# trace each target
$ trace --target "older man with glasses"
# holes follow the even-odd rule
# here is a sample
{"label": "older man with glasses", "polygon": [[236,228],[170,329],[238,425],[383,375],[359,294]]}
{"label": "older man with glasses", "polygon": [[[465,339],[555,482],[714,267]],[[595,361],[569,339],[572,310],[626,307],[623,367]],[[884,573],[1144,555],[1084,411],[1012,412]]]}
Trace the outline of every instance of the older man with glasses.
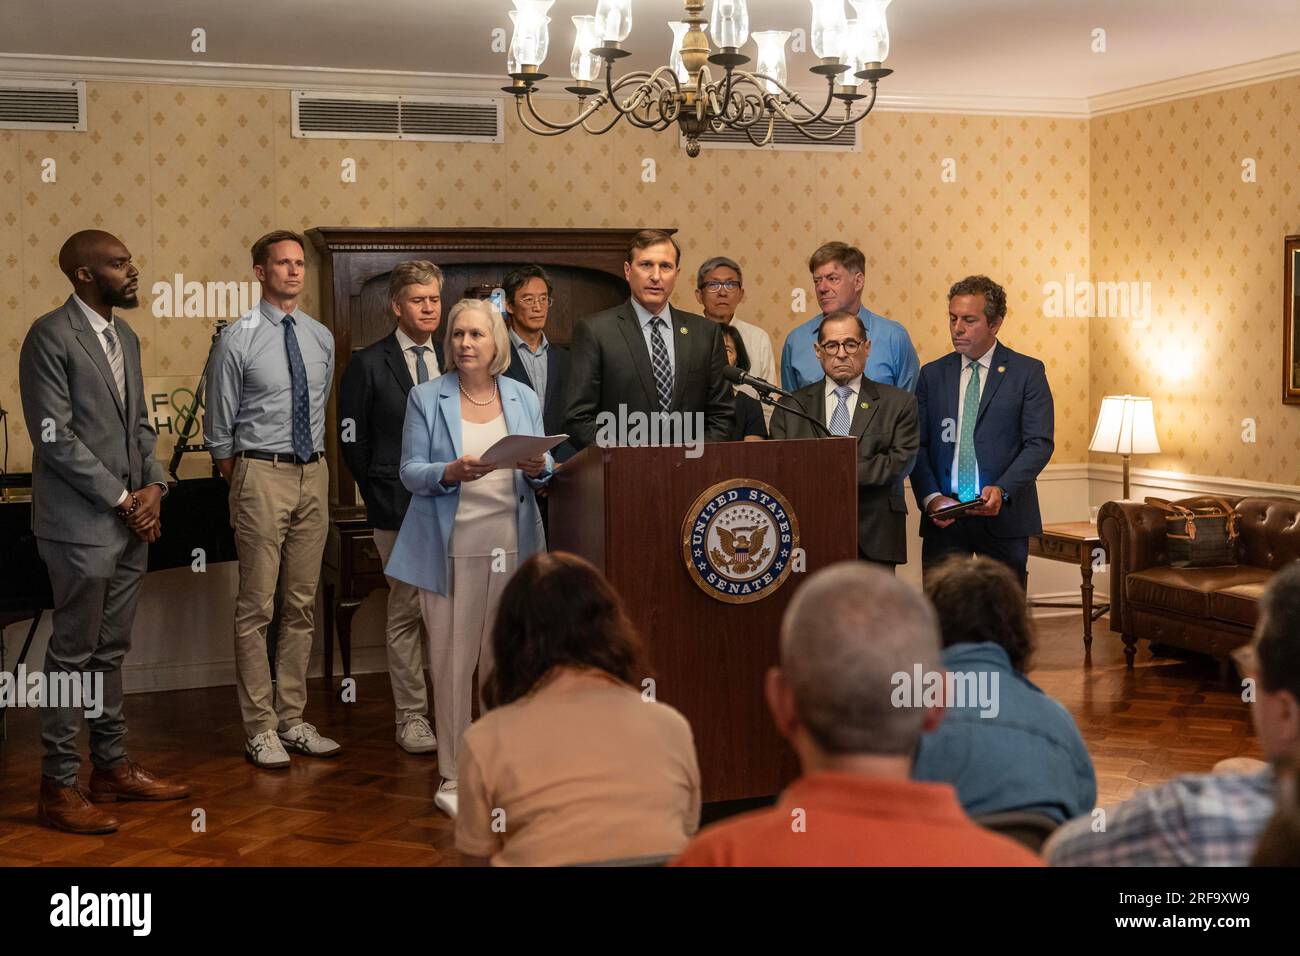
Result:
{"label": "older man with glasses", "polygon": [[[916,398],[906,390],[872,380],[864,374],[872,346],[860,317],[856,313],[841,311],[826,314],[816,332],[815,351],[824,373],[823,378],[796,391],[794,400],[807,414],[824,423],[831,436],[853,437],[857,442],[859,558],[893,569],[907,560],[905,517],[908,510],[899,483],[911,466],[919,448],[918,408]],[[810,422],[781,408],[771,417],[771,439],[812,439],[825,435]]]}
{"label": "older man with glasses", "polygon": [[[739,335],[751,366],[745,370],[754,376],[777,384],[777,367],[770,335],[758,325],[736,318],[736,312],[745,299],[742,270],[738,262],[723,256],[715,256],[705,261],[698,269],[695,295],[706,317],[717,324],[733,328]],[[757,393],[750,386],[740,386],[736,389],[757,399]],[[763,406],[765,424],[769,425],[773,411],[770,406]]]}

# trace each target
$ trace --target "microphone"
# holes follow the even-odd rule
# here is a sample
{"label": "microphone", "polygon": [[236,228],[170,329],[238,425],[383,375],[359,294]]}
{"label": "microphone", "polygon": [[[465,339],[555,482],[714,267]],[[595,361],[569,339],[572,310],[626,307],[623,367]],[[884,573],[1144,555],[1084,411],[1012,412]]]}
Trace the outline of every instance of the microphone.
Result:
{"label": "microphone", "polygon": [[738,385],[747,385],[761,392],[769,394],[775,393],[790,398],[795,398],[792,393],[763,379],[750,375],[735,366],[727,365],[723,371],[723,377],[733,384]]}

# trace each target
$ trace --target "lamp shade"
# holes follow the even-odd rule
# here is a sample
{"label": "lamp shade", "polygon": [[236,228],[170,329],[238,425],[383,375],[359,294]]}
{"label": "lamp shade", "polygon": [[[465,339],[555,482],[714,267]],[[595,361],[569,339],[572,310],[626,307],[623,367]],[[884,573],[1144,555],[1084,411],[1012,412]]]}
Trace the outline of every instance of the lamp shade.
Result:
{"label": "lamp shade", "polygon": [[785,56],[785,45],[791,34],[787,31],[761,31],[751,34],[758,48],[756,74],[763,79],[764,85],[769,93],[781,94],[781,88],[787,81],[787,68]]}
{"label": "lamp shade", "polygon": [[632,19],[631,0],[599,0],[596,11],[597,30],[602,40],[620,43],[626,40],[632,27]]}
{"label": "lamp shade", "polygon": [[1156,435],[1152,400],[1145,396],[1104,396],[1089,450],[1124,455],[1158,453],[1161,449]]}
{"label": "lamp shade", "polygon": [[710,32],[715,42],[722,48],[736,48],[744,45],[749,36],[749,19],[746,0],[714,0],[710,24]]}

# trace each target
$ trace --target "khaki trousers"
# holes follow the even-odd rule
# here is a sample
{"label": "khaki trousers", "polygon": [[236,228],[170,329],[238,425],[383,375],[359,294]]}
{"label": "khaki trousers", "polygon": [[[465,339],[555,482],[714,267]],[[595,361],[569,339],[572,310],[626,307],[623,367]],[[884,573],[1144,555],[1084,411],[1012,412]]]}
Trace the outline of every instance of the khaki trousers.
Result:
{"label": "khaki trousers", "polygon": [[[419,590],[410,584],[386,576],[389,587],[386,610],[386,646],[397,724],[412,715],[428,716],[428,709],[424,658],[425,654],[424,630]],[[395,531],[375,528],[373,537],[382,562],[387,565],[397,536]]]}
{"label": "khaki trousers", "polygon": [[[230,508],[238,555],[240,582],[235,614],[235,648],[238,696],[246,735],[250,737],[269,730],[285,731],[301,722],[306,700],[306,675],[314,632],[314,607],[328,525],[328,469],[323,459],[303,466],[238,457],[232,477]],[[276,684],[272,684],[265,634],[273,615],[277,578],[282,582],[283,598],[276,661]]]}
{"label": "khaki trousers", "polygon": [[[493,667],[491,636],[497,607],[505,586],[517,567],[517,553],[511,553],[500,557],[454,557],[450,559],[451,573],[448,597],[420,588],[419,595],[429,642],[429,664],[433,687],[436,736],[438,740],[438,771],[444,779],[457,780],[457,756],[461,737],[471,722],[474,673],[478,669],[479,704],[482,711],[481,689]],[[492,570],[495,561],[499,570]]]}

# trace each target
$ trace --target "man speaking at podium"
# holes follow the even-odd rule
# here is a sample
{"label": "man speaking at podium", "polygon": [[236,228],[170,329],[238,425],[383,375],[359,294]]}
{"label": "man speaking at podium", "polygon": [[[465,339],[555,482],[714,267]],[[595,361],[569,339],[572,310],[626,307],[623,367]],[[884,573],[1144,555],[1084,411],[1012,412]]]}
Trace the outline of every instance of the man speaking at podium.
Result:
{"label": "man speaking at podium", "polygon": [[[676,416],[682,427],[672,442],[652,439],[648,444],[728,440],[735,408],[730,386],[723,376],[726,359],[721,328],[701,316],[668,305],[680,270],[680,248],[671,236],[659,230],[643,230],[633,237],[625,260],[625,274],[632,295],[627,302],[576,322],[571,343],[566,429],[578,449],[596,443],[631,444],[624,436],[637,431],[650,435],[663,434],[656,426],[645,427],[660,415]],[[618,424],[619,441],[607,443],[605,423],[611,419]],[[702,421],[702,436],[695,428]]]}
{"label": "man speaking at podium", "polygon": [[816,330],[814,347],[825,377],[796,391],[794,401],[785,398],[772,416],[770,432],[772,440],[824,437],[824,433],[812,423],[786,410],[797,406],[825,425],[831,435],[854,437],[858,442],[857,471],[858,495],[859,557],[893,570],[897,564],[906,562],[906,503],[898,487],[899,479],[911,466],[919,447],[917,399],[905,390],[874,381],[863,375],[872,345],[859,314],[839,310],[826,315]]}

